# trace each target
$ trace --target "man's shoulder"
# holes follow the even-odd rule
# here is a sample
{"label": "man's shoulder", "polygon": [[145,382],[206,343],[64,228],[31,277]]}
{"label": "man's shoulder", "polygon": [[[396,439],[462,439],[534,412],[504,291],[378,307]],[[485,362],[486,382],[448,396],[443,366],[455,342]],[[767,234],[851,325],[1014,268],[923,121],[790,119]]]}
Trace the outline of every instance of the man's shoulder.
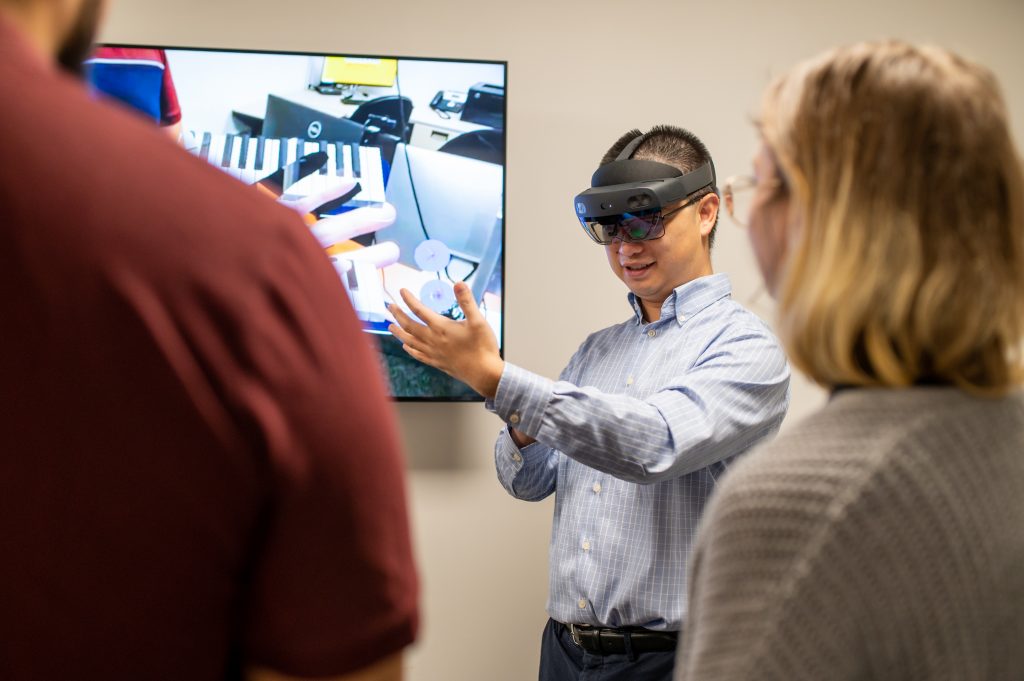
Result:
{"label": "man's shoulder", "polygon": [[[344,291],[314,238],[296,214],[182,149],[151,123],[123,109],[93,100],[79,83],[37,67],[38,83],[29,78],[28,70],[12,69],[13,79],[1,88],[25,86],[24,96],[4,109],[8,126],[0,127],[0,145],[16,162],[0,166],[0,184],[7,199],[0,206],[0,219],[17,238],[19,259],[38,265],[39,285],[89,288],[103,280],[105,290],[136,298],[142,294],[179,314],[191,314],[204,306],[212,312],[235,309],[239,318],[253,323],[241,304],[269,291],[293,290],[319,305],[344,297]],[[45,131],[46,145],[31,137],[32,130]],[[95,303],[109,304],[110,295]]]}
{"label": "man's shoulder", "polygon": [[294,214],[183,150],[150,123],[119,107],[94,100],[80,84],[57,73],[40,72],[34,79],[23,73],[17,85],[24,89],[5,110],[10,124],[0,135],[0,141],[15,162],[0,172],[3,186],[13,199],[6,213],[33,214],[33,229],[44,231],[53,243],[72,243],[89,250],[84,242],[146,254],[158,250],[166,258],[180,252],[185,258],[212,257],[223,250],[236,255],[250,251],[253,243],[274,234],[280,240],[303,233],[301,222]]}
{"label": "man's shoulder", "polygon": [[702,357],[717,356],[721,353],[747,352],[754,351],[763,358],[763,362],[782,365],[788,363],[782,344],[769,325],[757,315],[730,298],[723,298],[709,306],[683,325],[689,346],[699,348],[697,355]]}
{"label": "man's shoulder", "polygon": [[775,337],[769,325],[763,318],[738,301],[730,297],[719,299],[709,307],[709,311],[719,322],[724,327],[735,329],[748,329],[767,333]]}

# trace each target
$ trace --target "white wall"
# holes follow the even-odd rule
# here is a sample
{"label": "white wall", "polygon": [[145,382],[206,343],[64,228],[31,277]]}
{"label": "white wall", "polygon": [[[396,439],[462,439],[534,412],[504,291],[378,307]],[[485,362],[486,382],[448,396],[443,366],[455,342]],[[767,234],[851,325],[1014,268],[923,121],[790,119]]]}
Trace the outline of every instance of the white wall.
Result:
{"label": "white wall", "polygon": [[[838,43],[894,36],[950,46],[992,68],[1003,84],[1018,141],[1024,133],[1024,4],[1019,0],[864,0],[840,3],[823,0],[739,0],[717,3],[651,0],[642,3],[578,0],[491,3],[445,0],[376,3],[324,0],[284,2],[115,0],[103,39],[122,42],[509,60],[506,337],[508,360],[554,377],[587,332],[627,316],[622,285],[608,272],[603,253],[581,234],[570,205],[572,195],[583,189],[605,148],[627,129],[667,122],[689,127],[704,139],[715,157],[720,177],[746,171],[756,139],[750,121],[766,81],[799,59]],[[552,505],[515,502],[494,481],[491,442],[501,424],[478,405],[403,404],[398,406],[408,447],[415,532],[424,586],[424,628],[409,664],[412,681],[516,680],[535,678],[546,588],[546,554]],[[716,268],[732,274],[737,298],[748,301],[760,286],[743,234],[723,220],[715,256]],[[797,380],[789,423],[819,406],[823,395]],[[770,319],[770,301],[761,295],[753,307]]]}

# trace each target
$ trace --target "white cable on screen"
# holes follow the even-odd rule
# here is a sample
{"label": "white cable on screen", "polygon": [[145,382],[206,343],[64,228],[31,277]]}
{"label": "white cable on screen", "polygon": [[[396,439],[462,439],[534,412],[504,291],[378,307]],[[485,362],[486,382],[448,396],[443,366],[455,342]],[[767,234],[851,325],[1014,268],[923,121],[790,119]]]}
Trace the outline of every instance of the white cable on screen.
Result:
{"label": "white cable on screen", "polygon": [[352,261],[370,262],[378,268],[382,268],[397,263],[400,257],[400,249],[397,243],[393,241],[387,241],[362,248],[337,254],[334,256],[339,259],[346,259]]}

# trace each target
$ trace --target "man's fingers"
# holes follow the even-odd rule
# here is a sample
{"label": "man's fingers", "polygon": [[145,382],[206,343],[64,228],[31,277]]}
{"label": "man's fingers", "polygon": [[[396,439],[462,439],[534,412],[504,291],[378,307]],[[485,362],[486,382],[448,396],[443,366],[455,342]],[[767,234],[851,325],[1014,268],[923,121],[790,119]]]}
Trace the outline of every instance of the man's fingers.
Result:
{"label": "man's fingers", "polygon": [[300,195],[295,199],[281,199],[281,203],[302,214],[309,213],[318,207],[347,193],[353,189],[357,182],[355,178],[350,177],[313,174],[300,180],[289,187],[287,191],[291,194]]}
{"label": "man's fingers", "polygon": [[401,343],[402,347],[419,349],[419,345],[417,345],[415,337],[411,334],[392,324],[389,329],[396,339],[397,338]]}
{"label": "man's fingers", "polygon": [[437,366],[433,360],[425,352],[426,348],[420,346],[417,338],[397,324],[392,324],[388,327],[391,332],[402,344],[403,350],[412,357],[420,361],[433,366]]}
{"label": "man's fingers", "polygon": [[355,237],[373,232],[391,225],[396,218],[396,210],[391,204],[385,203],[380,206],[362,207],[322,219],[310,227],[312,233],[325,248],[334,244],[346,241]]}
{"label": "man's fingers", "polygon": [[429,326],[434,326],[445,319],[425,305],[410,292],[403,287],[400,291],[400,295],[412,311],[415,314]]}
{"label": "man's fingers", "polygon": [[[414,331],[425,327],[411,318],[397,305],[393,304],[388,304],[387,308],[395,318],[398,327],[401,333],[410,337],[414,337]],[[396,333],[395,335],[405,342],[403,338]]]}
{"label": "man's fingers", "polygon": [[416,348],[407,344],[402,346],[406,353],[415,359],[425,364],[436,367],[438,367],[431,358],[424,354]]}
{"label": "man's fingers", "polygon": [[479,309],[469,286],[463,282],[458,282],[454,288],[456,299],[467,321],[474,322],[482,319],[482,314]]}

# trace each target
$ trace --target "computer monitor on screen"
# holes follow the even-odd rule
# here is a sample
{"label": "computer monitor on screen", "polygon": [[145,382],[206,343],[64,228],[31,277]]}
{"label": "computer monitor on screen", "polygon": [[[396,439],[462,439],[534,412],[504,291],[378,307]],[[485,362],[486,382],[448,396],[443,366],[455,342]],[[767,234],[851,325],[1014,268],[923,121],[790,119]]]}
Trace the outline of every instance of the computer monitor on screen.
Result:
{"label": "computer monitor on screen", "polygon": [[417,249],[426,239],[448,255],[447,265],[448,274],[470,284],[478,304],[483,301],[491,275],[499,265],[502,230],[502,184],[504,180],[504,168],[500,165],[432,149],[401,145],[386,191],[387,200],[398,209],[395,222],[377,233],[382,240],[392,240],[400,246],[400,262],[417,267]]}
{"label": "computer monitor on screen", "polygon": [[360,143],[364,133],[364,126],[356,123],[347,118],[334,116],[321,111],[271,94],[267,98],[267,105],[262,130],[264,136],[274,138],[291,138],[320,139],[331,142]]}
{"label": "computer monitor on screen", "polygon": [[[390,88],[428,118],[436,113],[429,105],[438,91],[467,91],[477,82],[505,84],[505,62],[417,59],[146,46],[163,48],[181,111],[182,140],[188,150],[243,183],[277,187],[290,196],[312,195],[339,175],[358,181],[350,192],[332,203],[318,206],[307,219],[320,242],[366,332],[379,348],[395,399],[423,401],[480,400],[469,387],[409,357],[387,329],[392,320],[386,302],[402,303],[399,290],[407,287],[439,314],[460,318],[453,291],[456,282],[468,283],[503,349],[505,161],[493,163],[405,143],[368,123],[358,123],[349,118],[356,107],[307,87],[316,76],[351,85]],[[340,233],[323,225],[345,225]]]}

